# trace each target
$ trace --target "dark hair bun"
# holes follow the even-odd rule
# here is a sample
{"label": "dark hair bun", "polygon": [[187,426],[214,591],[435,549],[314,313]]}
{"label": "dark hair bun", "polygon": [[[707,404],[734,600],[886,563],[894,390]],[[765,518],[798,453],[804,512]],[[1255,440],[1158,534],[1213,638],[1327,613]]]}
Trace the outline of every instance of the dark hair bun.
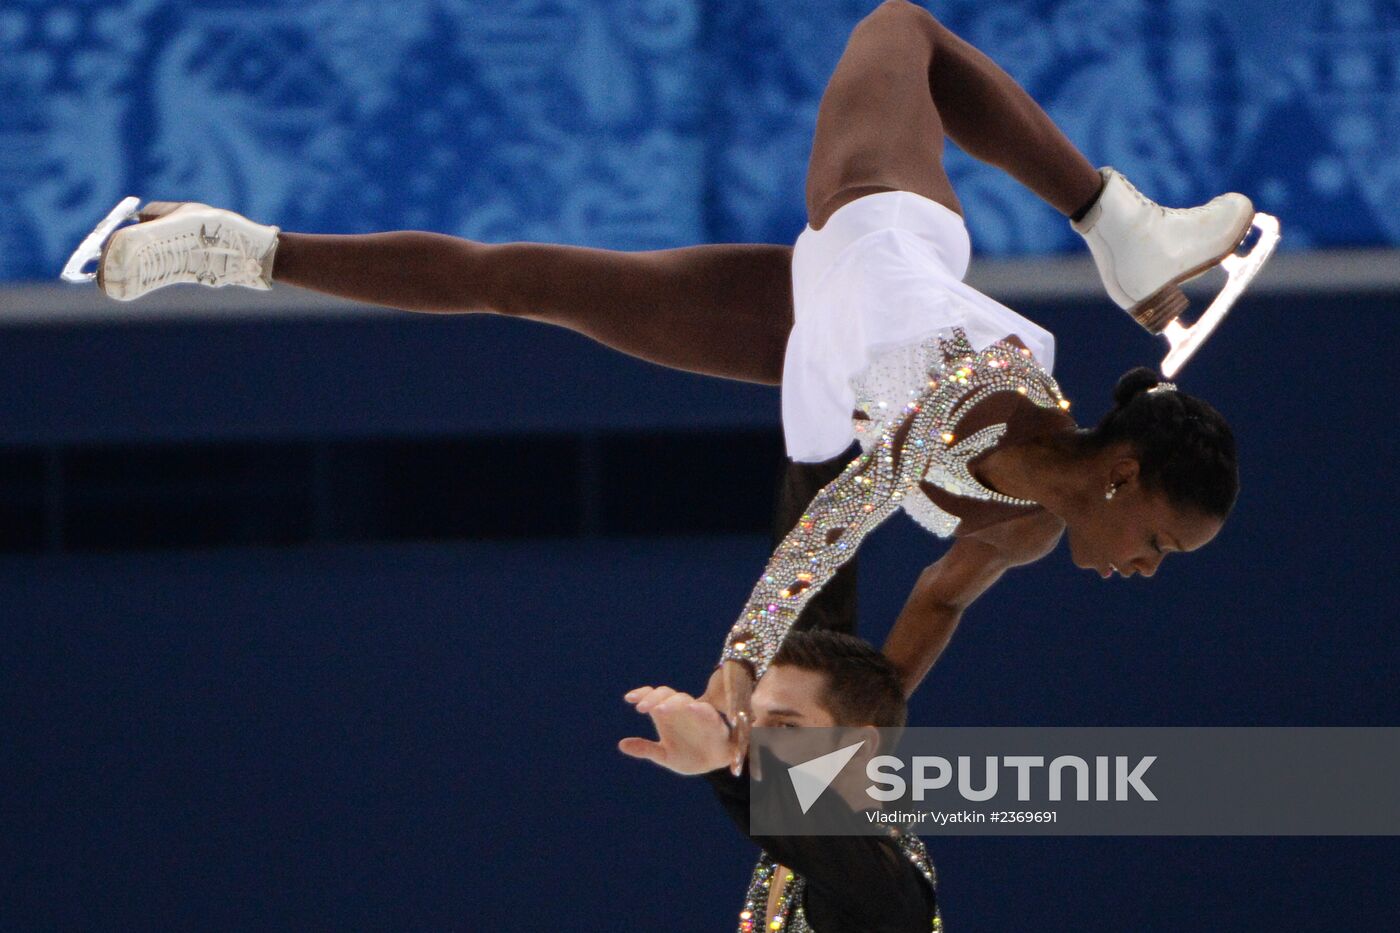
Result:
{"label": "dark hair bun", "polygon": [[1230,513],[1239,489],[1235,441],[1226,420],[1206,402],[1177,390],[1143,397],[1163,381],[1151,369],[1137,368],[1121,376],[1113,392],[1115,405],[1085,437],[1088,450],[1099,451],[1122,441],[1130,444],[1139,463],[1139,478],[1145,489],[1162,491],[1173,506],[1223,518]]}
{"label": "dark hair bun", "polygon": [[1116,406],[1123,407],[1130,403],[1135,397],[1159,385],[1161,381],[1158,375],[1151,369],[1144,367],[1138,367],[1126,373],[1118,380],[1113,393],[1113,398]]}

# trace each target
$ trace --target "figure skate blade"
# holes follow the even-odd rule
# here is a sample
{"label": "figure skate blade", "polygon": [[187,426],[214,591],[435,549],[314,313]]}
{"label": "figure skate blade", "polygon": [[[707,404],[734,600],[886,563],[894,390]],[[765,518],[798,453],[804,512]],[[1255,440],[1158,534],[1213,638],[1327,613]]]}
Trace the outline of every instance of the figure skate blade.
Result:
{"label": "figure skate blade", "polygon": [[1170,322],[1161,332],[1171,346],[1161,365],[1163,376],[1169,379],[1178,373],[1225,318],[1232,307],[1261,270],[1273,253],[1280,239],[1280,224],[1276,217],[1263,213],[1255,213],[1251,228],[1259,231],[1259,239],[1247,254],[1234,253],[1224,258],[1219,265],[1227,273],[1227,282],[1205,311],[1190,325],[1184,324],[1179,318]]}
{"label": "figure skate blade", "polygon": [[99,259],[108,237],[126,221],[136,219],[136,212],[140,202],[138,197],[124,197],[79,245],[66,264],[60,277],[65,281],[73,283],[84,283],[93,281],[96,277],[96,271],[85,272],[84,268],[89,264]]}

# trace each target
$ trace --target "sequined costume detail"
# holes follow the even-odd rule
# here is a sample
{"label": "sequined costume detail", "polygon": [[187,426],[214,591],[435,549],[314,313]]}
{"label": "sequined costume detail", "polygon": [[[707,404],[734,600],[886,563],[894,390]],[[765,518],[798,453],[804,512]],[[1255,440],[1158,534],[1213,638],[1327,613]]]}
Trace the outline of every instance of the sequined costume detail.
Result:
{"label": "sequined costume detail", "polygon": [[[738,933],[821,933],[812,928],[806,917],[804,906],[805,879],[790,872],[772,918],[766,915],[771,886],[775,881],[775,874],[778,867],[766,852],[761,855],[756,866],[739,916]],[[936,871],[921,840],[916,836],[892,831],[891,837],[896,843],[902,855],[912,862],[936,892],[937,888]],[[930,930],[939,933],[944,930],[940,910],[936,907]]]}
{"label": "sequined costume detail", "polygon": [[[956,496],[1018,506],[1035,505],[985,488],[972,475],[968,462],[996,445],[1007,428],[1004,424],[985,427],[964,438],[957,434],[962,419],[974,406],[999,392],[1017,392],[1042,408],[1069,408],[1056,383],[1024,348],[1010,341],[997,342],[977,353],[959,329],[920,344],[895,350],[874,362],[856,386],[858,411],[866,416],[856,420],[863,452],[816,495],[796,526],[779,544],[725,643],[722,659],[749,662],[756,677],[762,676],[803,607],[855,552],[865,537],[900,506],[937,535],[952,535],[959,520],[936,506],[916,487],[925,480]],[[910,371],[918,377],[911,387]]]}

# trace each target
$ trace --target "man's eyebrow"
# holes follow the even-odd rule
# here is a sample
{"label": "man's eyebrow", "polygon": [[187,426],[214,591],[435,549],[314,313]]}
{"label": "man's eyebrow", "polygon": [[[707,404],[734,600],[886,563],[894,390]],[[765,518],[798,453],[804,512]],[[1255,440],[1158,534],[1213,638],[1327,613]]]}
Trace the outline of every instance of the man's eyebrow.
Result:
{"label": "man's eyebrow", "polygon": [[767,711],[770,716],[786,716],[792,718],[804,718],[802,713],[792,709],[786,708],[773,708]]}

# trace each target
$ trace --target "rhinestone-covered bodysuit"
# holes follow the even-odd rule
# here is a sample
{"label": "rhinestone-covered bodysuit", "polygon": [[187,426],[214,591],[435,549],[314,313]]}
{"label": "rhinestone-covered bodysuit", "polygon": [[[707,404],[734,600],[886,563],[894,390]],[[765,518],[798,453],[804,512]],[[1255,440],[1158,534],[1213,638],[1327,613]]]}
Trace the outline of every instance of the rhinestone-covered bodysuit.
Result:
{"label": "rhinestone-covered bodysuit", "polygon": [[[780,931],[784,933],[814,933],[806,915],[804,902],[805,880],[800,876],[790,873],[772,917],[767,916],[770,888],[776,881],[775,875],[779,867],[765,851],[761,856],[756,866],[739,916],[738,933],[754,933]],[[937,889],[936,873],[923,843],[917,836],[896,832],[893,837],[901,853],[913,863],[933,888]],[[930,929],[936,933],[944,929],[937,904]]]}
{"label": "rhinestone-covered bodysuit", "polygon": [[757,678],[766,671],[781,642],[810,599],[856,551],[864,537],[901,506],[933,533],[950,537],[960,521],[916,490],[922,480],[959,497],[1021,507],[1036,505],[985,488],[972,474],[969,461],[996,446],[1006,431],[1005,423],[986,426],[965,437],[958,433],[963,418],[977,405],[997,393],[1016,392],[1041,408],[1065,410],[1070,406],[1054,381],[1025,348],[1012,341],[1000,341],[976,352],[960,330],[897,350],[875,361],[855,386],[859,416],[855,423],[863,451],[840,475],[817,494],[798,523],[777,547],[726,642],[721,659],[747,661]]}

